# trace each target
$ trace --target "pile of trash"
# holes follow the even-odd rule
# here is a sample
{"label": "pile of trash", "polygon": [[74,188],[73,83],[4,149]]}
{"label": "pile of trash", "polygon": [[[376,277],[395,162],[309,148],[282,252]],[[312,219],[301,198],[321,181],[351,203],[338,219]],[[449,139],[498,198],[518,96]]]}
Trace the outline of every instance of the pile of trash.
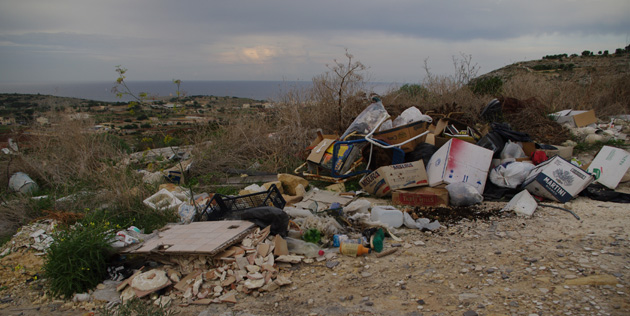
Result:
{"label": "pile of trash", "polygon": [[[276,178],[261,185],[251,184],[235,195],[198,192],[180,186],[190,165],[190,148],[169,148],[169,161],[177,162],[177,166],[161,172],[139,171],[147,182],[164,182],[156,193],[144,200],[144,205],[157,210],[171,210],[179,215],[180,221],[148,235],[134,227],[119,231],[113,245],[123,257],[146,257],[146,264],[133,270],[124,262],[110,268],[110,280],[92,293],[80,293],[74,301],[102,301],[112,305],[134,298],[150,297],[155,305],[236,303],[239,295],[258,295],[291,284],[291,265],[326,261],[326,266],[332,269],[338,264],[337,256],[388,255],[387,240],[400,241],[397,230],[404,228],[438,232],[445,225],[436,219],[424,217],[422,210],[438,209],[445,212],[454,209],[462,213],[484,201],[507,201],[501,211],[531,216],[542,201],[565,203],[581,195],[596,199],[625,203],[630,202],[630,195],[614,191],[620,182],[629,180],[630,153],[621,148],[604,145],[588,164],[573,156],[574,141],[557,144],[539,143],[527,133],[513,129],[503,118],[504,110],[509,104],[495,99],[488,103],[481,115],[488,123],[480,126],[469,126],[457,120],[455,114],[426,115],[413,106],[392,120],[379,97],[375,98],[341,136],[318,133],[308,148],[307,160],[293,174],[278,174]],[[600,125],[594,111],[565,110],[550,115],[558,128],[569,131],[579,141],[588,143],[611,140],[625,142],[630,116],[622,114]],[[51,241],[48,228],[37,226],[21,234],[28,237],[28,246],[43,252]],[[360,190],[347,192],[344,184],[351,179],[359,179]],[[11,188],[22,191],[25,184],[36,185],[22,174],[16,176],[22,181]],[[309,179],[332,183],[325,190],[310,187]],[[520,107],[510,106],[507,114],[514,114]],[[132,159],[141,160],[148,156],[136,155]]]}

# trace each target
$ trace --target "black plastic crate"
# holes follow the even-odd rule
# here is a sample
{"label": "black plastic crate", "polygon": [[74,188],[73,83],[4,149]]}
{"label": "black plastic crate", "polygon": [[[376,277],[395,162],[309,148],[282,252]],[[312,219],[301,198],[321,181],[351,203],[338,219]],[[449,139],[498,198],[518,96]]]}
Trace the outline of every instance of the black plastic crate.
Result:
{"label": "black plastic crate", "polygon": [[232,197],[220,194],[215,194],[205,207],[201,214],[201,219],[209,221],[223,219],[229,212],[240,211],[257,207],[272,206],[281,209],[283,209],[286,203],[279,190],[273,183],[267,191]]}

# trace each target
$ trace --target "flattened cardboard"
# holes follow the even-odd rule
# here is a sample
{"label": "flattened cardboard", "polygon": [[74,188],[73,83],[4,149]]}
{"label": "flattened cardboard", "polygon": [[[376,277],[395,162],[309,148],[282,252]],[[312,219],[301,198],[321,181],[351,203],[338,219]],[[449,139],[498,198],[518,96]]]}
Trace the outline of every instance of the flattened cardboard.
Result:
{"label": "flattened cardboard", "polygon": [[428,185],[426,170],[422,160],[411,162],[381,167],[363,178],[360,182],[361,187],[370,194],[379,197],[389,195],[393,190],[421,186]]}
{"label": "flattened cardboard", "polygon": [[550,159],[538,165],[533,169],[525,180],[522,186],[532,194],[559,202],[564,203],[574,198],[594,180],[593,176],[559,156],[555,156]]}
{"label": "flattened cardboard", "polygon": [[427,173],[430,187],[434,187],[445,183],[447,184],[459,182],[464,182],[473,185],[479,193],[483,194],[487,177],[492,161],[493,151],[459,139],[451,139],[438,150],[431,158],[427,167]]}
{"label": "flattened cardboard", "polygon": [[335,139],[325,138],[320,141],[320,142],[316,144],[307,158],[307,161],[311,162],[315,164],[319,164],[322,160],[325,154],[326,154],[326,150],[335,142]]}
{"label": "flattened cardboard", "polygon": [[603,146],[588,167],[586,171],[594,175],[595,181],[611,189],[615,189],[627,171],[630,166],[630,153],[622,149],[610,146]]}
{"label": "flattened cardboard", "polygon": [[582,111],[574,110],[568,109],[570,110],[563,110],[552,114],[551,116],[555,118],[558,123],[562,124],[567,123],[573,127],[581,127],[589,125],[597,122],[597,118],[595,114],[594,110],[586,111]]}
{"label": "flattened cardboard", "polygon": [[[406,125],[378,132],[373,135],[375,139],[381,140],[391,145],[399,144],[412,138],[428,130],[428,122],[413,122]],[[418,144],[424,142],[426,135],[420,137],[399,147],[406,153],[413,151]]]}
{"label": "flattened cardboard", "polygon": [[448,191],[443,188],[420,187],[401,190],[395,190],[392,194],[392,203],[395,205],[400,205],[425,207],[448,206],[449,198]]}

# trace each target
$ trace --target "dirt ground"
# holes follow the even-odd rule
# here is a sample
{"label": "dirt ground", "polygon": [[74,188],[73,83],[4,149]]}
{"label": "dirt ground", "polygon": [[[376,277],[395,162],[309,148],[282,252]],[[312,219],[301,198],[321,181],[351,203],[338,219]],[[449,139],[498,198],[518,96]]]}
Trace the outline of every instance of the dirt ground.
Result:
{"label": "dirt ground", "polygon": [[[396,247],[396,253],[380,258],[373,252],[363,257],[340,256],[328,261],[296,264],[288,268],[292,273],[292,283],[273,292],[254,295],[239,294],[236,304],[215,304],[207,306],[172,306],[181,315],[465,315],[561,315],[630,315],[630,300],[628,289],[630,278],[630,205],[596,201],[580,197],[564,205],[579,215],[580,221],[563,210],[541,207],[529,218],[508,214],[475,221],[465,220],[433,233],[403,228],[396,230],[401,242],[386,238],[385,250]],[[40,282],[33,279],[38,265],[37,258],[29,257],[20,269],[13,268],[14,276],[2,274],[5,283],[11,277],[22,283],[11,292],[4,290],[1,295],[0,315],[86,315],[86,311],[75,305],[42,297],[44,291]],[[630,193],[630,183],[620,184],[617,191]],[[485,202],[489,208],[502,208],[503,202]],[[8,262],[5,257],[2,262],[5,269]]]}

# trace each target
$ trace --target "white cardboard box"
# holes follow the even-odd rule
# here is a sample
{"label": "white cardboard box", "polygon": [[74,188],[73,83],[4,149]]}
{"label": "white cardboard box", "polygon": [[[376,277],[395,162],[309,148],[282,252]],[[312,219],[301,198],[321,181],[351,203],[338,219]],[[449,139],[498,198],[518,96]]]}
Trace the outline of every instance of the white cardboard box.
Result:
{"label": "white cardboard box", "polygon": [[474,186],[481,195],[483,193],[493,154],[493,151],[459,139],[451,139],[441,147],[431,158],[427,167],[427,173],[429,181],[429,185],[433,187],[445,183],[449,184],[451,183],[462,182],[470,184]]}
{"label": "white cardboard box", "polygon": [[570,110],[562,110],[550,115],[560,124],[567,123],[573,127],[581,127],[589,125],[597,122],[597,118],[595,114],[594,110],[586,111],[582,111],[574,110],[568,109]]}
{"label": "white cardboard box", "polygon": [[596,181],[611,189],[615,189],[630,166],[630,153],[624,150],[615,147],[607,146],[603,146],[590,164],[587,169],[588,172],[594,175]]}
{"label": "white cardboard box", "polygon": [[536,166],[530,173],[522,185],[526,189],[533,195],[539,196],[559,202],[564,203],[574,198],[593,181],[593,176],[559,156],[554,157]]}
{"label": "white cardboard box", "polygon": [[361,187],[370,194],[379,197],[385,196],[389,194],[394,190],[422,186],[428,184],[426,170],[422,160],[412,162],[386,166],[379,168],[363,178],[360,182]]}

